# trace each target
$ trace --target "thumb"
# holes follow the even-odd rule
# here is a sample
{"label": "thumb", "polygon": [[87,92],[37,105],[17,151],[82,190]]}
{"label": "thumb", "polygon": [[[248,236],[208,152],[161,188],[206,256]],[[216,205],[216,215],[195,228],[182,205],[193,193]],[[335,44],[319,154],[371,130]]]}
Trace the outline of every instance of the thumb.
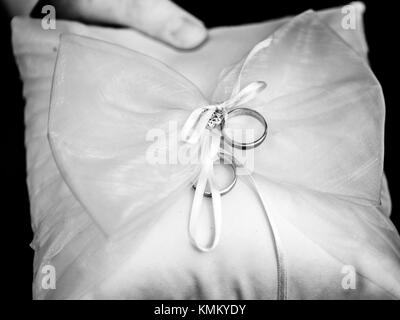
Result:
{"label": "thumb", "polygon": [[169,44],[179,48],[188,49],[193,48],[201,44],[207,38],[207,32],[202,22],[169,0],[125,0],[127,7],[124,15],[123,14],[121,23],[131,26],[137,29]]}

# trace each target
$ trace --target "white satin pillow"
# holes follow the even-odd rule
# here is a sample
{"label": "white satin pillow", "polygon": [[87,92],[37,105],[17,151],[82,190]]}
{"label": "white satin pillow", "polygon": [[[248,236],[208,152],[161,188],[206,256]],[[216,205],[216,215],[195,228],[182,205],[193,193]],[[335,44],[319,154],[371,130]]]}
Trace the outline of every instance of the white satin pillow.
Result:
{"label": "white satin pillow", "polygon": [[[226,217],[220,246],[212,253],[204,255],[190,247],[186,234],[187,214],[192,196],[190,189],[183,192],[181,196],[138,242],[133,237],[117,243],[108,241],[77,200],[59,172],[50,149],[47,137],[50,92],[60,33],[72,33],[105,40],[149,55],[162,61],[192,81],[206,97],[210,96],[223,69],[231,67],[258,43],[290,20],[286,19],[260,24],[210,30],[210,40],[197,51],[181,52],[159,43],[131,30],[90,27],[74,22],[57,21],[57,30],[42,30],[39,20],[16,18],[13,22],[13,47],[24,85],[24,95],[26,99],[26,131],[28,182],[31,204],[32,223],[34,230],[35,266],[34,297],[39,299],[100,298],[142,299],[147,298],[274,299],[276,290],[276,274],[273,249],[263,215],[255,200],[255,195],[245,183],[238,183],[234,192],[224,198]],[[381,194],[382,205],[377,207],[355,205],[328,195],[324,197],[310,192],[286,189],[278,184],[264,181],[261,187],[268,196],[287,205],[269,208],[283,214],[286,218],[277,218],[288,261],[289,298],[400,298],[400,285],[398,280],[399,252],[399,236],[388,218],[390,211],[390,200],[385,182]],[[319,13],[320,18],[365,60],[367,50],[362,29],[362,5],[357,4],[357,26],[355,30],[344,30],[341,25],[343,16],[339,8]],[[44,290],[41,286],[41,267],[47,264],[54,265],[57,272],[57,290]],[[347,290],[342,286],[343,272],[349,261],[357,261],[357,290]],[[303,229],[315,234],[316,225],[320,226],[320,232],[327,235],[322,246],[297,228],[296,224],[303,224]],[[358,239],[350,244],[361,247],[346,247],[346,241],[351,238],[352,227],[360,231],[354,234],[370,234],[370,239]],[[373,261],[374,239],[380,237],[387,243]],[[336,226],[341,226],[340,232],[336,229],[332,236],[340,235],[344,238],[329,238],[330,218]],[[329,212],[320,223],[318,213],[321,209]],[[310,225],[304,225],[304,217],[309,216]],[[234,199],[239,197],[245,200],[239,203]]]}

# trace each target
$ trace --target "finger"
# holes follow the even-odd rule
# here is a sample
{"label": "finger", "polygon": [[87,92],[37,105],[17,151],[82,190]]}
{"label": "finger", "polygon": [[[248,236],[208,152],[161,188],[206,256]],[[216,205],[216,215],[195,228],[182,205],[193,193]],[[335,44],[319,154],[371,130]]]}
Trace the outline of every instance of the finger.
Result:
{"label": "finger", "polygon": [[197,46],[203,42],[207,36],[207,32],[202,22],[169,0],[125,0],[127,3],[124,19],[126,24],[134,27],[152,36],[179,48],[192,48]]}

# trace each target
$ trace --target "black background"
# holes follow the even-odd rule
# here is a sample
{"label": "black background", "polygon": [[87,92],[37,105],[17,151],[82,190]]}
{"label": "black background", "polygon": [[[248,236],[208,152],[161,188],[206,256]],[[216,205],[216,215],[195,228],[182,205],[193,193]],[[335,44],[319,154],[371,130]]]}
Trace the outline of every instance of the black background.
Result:
{"label": "black background", "polygon": [[[1,113],[2,142],[1,146],[3,163],[2,168],[5,178],[2,182],[2,193],[5,197],[1,205],[2,224],[3,236],[2,256],[9,270],[4,276],[10,283],[7,288],[11,297],[26,299],[31,299],[32,264],[33,250],[29,247],[32,237],[29,213],[29,205],[26,184],[23,111],[24,103],[21,93],[22,88],[17,69],[13,59],[10,41],[10,19],[1,7],[0,20],[1,53],[0,66]],[[398,81],[393,75],[398,75],[395,69],[396,62],[395,57],[397,43],[399,38],[397,25],[399,20],[395,15],[394,1],[363,1],[366,5],[365,28],[370,49],[369,58],[372,69],[381,83],[384,91],[387,110],[385,142],[385,169],[389,182],[393,204],[392,220],[399,229],[400,225],[397,209],[400,203],[397,197],[398,192],[396,142],[398,114],[396,109],[399,94]],[[346,1],[296,1],[291,2],[278,0],[250,1],[203,0],[199,1],[175,1],[180,5],[205,22],[207,28],[222,25],[232,25],[255,22],[297,14],[311,8],[316,10],[326,8],[345,5]]]}

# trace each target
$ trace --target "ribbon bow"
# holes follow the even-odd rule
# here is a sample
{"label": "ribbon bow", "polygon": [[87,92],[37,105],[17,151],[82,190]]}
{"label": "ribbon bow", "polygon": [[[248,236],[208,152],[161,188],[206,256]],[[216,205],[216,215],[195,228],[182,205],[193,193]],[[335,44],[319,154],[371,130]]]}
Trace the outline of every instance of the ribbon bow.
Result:
{"label": "ribbon bow", "polygon": [[[213,115],[216,115],[216,112],[221,112],[223,119],[219,120],[222,122],[226,121],[226,115],[229,110],[244,105],[254,99],[260,92],[266,88],[266,83],[262,81],[257,81],[252,83],[251,83],[237,93],[232,95],[232,97],[221,103],[197,108],[192,112],[186,121],[181,131],[181,139],[186,142],[191,143],[195,143],[197,142],[211,120],[213,120]],[[215,124],[221,124],[219,122]]]}

